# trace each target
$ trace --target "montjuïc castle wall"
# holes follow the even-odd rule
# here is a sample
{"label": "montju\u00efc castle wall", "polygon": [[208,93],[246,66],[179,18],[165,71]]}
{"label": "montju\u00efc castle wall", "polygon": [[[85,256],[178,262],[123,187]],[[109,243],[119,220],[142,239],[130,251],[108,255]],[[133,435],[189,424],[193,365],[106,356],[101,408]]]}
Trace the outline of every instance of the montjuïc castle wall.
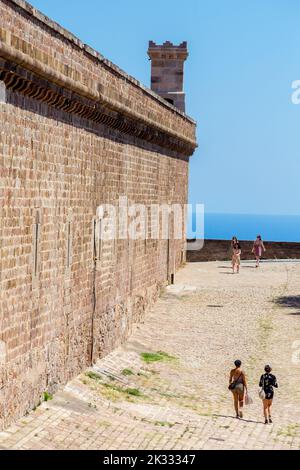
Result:
{"label": "montju\u00efc castle wall", "polygon": [[120,344],[157,298],[160,290],[169,280],[185,258],[185,233],[180,240],[150,239],[128,239],[102,240],[97,235],[100,222],[97,207],[105,203],[118,206],[120,197],[127,198],[128,204],[183,204],[187,203],[188,161],[195,148],[195,122],[155,93],[142,85],[71,34],[21,0],[0,0],[0,304],[0,427],[4,427],[38,403],[43,392],[50,392]]}

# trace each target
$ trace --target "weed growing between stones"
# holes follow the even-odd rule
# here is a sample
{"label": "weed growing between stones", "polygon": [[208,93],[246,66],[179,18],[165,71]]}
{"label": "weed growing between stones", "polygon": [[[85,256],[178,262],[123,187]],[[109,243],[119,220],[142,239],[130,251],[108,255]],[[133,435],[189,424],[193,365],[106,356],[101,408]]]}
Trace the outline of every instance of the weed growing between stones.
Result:
{"label": "weed growing between stones", "polygon": [[[114,401],[118,401],[124,398],[130,402],[133,397],[141,398],[146,396],[137,388],[125,388],[121,386],[114,383],[109,383],[105,382],[105,378],[98,374],[92,371],[88,371],[84,374],[91,381],[90,383],[94,389],[99,391],[104,396],[109,400]],[[82,381],[87,384],[85,379],[83,377]],[[132,375],[128,373],[123,375]],[[107,377],[113,381],[111,377]],[[129,371],[129,369],[126,370]]]}
{"label": "weed growing between stones", "polygon": [[53,396],[46,391],[43,393],[43,399],[45,402],[49,401],[53,399]]}
{"label": "weed growing between stones", "polygon": [[154,423],[156,426],[160,426],[164,427],[167,426],[171,428],[172,427],[174,426],[174,423],[167,422],[161,421],[157,421]]}
{"label": "weed growing between stones", "polygon": [[91,379],[96,381],[100,381],[102,380],[102,376],[101,375],[96,373],[92,371],[87,371],[85,375]]}
{"label": "weed growing between stones", "polygon": [[147,363],[157,362],[162,361],[174,361],[178,359],[174,356],[169,355],[169,354],[162,351],[158,351],[160,352],[152,353],[148,352],[144,352],[140,354],[143,361]]}
{"label": "weed growing between stones", "polygon": [[134,373],[131,369],[125,368],[124,370],[123,368],[122,375],[127,376],[135,375],[134,374]]}

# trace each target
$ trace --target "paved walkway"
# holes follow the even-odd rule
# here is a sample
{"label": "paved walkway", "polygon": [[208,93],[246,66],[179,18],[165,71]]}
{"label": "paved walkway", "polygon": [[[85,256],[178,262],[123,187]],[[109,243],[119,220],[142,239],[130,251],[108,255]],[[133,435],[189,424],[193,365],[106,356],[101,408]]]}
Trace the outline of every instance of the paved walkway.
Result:
{"label": "paved walkway", "polygon": [[[68,384],[50,400],[0,434],[0,448],[17,449],[279,449],[300,449],[300,352],[300,308],[300,263],[265,263],[257,270],[251,262],[245,262],[239,275],[232,276],[228,262],[190,263],[176,275],[176,285],[168,288],[143,324],[139,325],[127,343]],[[254,404],[246,408],[244,420],[235,420],[231,396],[227,389],[228,372],[235,358],[242,358],[247,373]],[[266,362],[271,362],[280,386],[274,397],[273,425],[264,425],[257,383]]]}

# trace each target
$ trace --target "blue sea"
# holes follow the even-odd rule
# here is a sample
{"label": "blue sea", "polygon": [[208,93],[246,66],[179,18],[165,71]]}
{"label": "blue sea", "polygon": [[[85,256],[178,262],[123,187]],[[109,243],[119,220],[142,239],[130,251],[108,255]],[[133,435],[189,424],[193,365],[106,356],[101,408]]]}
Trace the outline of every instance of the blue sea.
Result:
{"label": "blue sea", "polygon": [[[300,216],[272,215],[224,214],[208,213],[204,215],[204,239],[224,239],[228,240],[235,236],[241,240],[254,240],[259,233],[264,240],[269,241],[279,241],[300,242]],[[202,238],[201,230],[195,233],[195,214],[193,214],[193,228],[188,227],[188,238]]]}

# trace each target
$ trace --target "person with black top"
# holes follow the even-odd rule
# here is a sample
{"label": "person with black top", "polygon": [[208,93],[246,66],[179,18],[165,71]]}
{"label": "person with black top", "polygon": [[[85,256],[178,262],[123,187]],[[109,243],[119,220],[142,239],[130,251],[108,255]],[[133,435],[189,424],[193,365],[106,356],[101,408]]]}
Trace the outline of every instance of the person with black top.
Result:
{"label": "person with black top", "polygon": [[263,406],[263,411],[265,420],[265,424],[272,423],[271,412],[271,408],[274,395],[274,391],[273,387],[278,388],[277,378],[271,373],[272,369],[270,365],[265,365],[265,373],[261,376],[260,380],[259,385],[264,391]]}

